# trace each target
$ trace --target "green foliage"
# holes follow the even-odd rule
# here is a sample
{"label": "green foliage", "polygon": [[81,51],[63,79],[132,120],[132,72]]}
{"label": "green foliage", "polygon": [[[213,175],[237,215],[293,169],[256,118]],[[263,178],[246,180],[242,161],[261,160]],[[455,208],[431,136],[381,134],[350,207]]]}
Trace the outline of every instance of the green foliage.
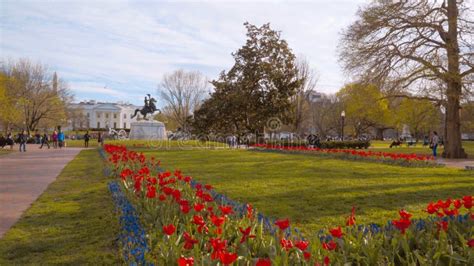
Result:
{"label": "green foliage", "polygon": [[378,128],[385,128],[392,124],[388,102],[383,96],[379,88],[375,85],[359,83],[353,83],[347,85],[338,92],[337,95],[343,104],[346,117],[347,124],[352,127],[354,135],[357,137],[366,132],[367,129],[371,127]]}
{"label": "green foliage", "polygon": [[421,100],[404,98],[400,103],[395,110],[395,121],[400,127],[404,124],[408,125],[413,136],[418,137],[422,137],[421,135],[425,134],[428,135],[429,131],[439,128],[441,116],[439,109],[431,102],[427,100]]}
{"label": "green foliage", "polygon": [[215,92],[203,104],[199,110],[195,112],[193,125],[195,133],[223,133],[242,134],[248,132],[262,131],[268,119],[272,117],[278,117],[285,123],[291,122],[291,117],[288,111],[291,107],[291,98],[295,93],[301,82],[297,75],[297,69],[295,65],[295,57],[285,40],[281,38],[279,32],[271,29],[269,23],[259,27],[245,23],[247,30],[247,42],[233,56],[235,61],[234,65],[227,73],[223,71],[218,79],[211,82],[215,88]]}
{"label": "green foliage", "polygon": [[76,158],[67,165],[59,176],[38,199],[23,215],[19,221],[0,240],[0,265],[55,264],[77,265],[81,264],[100,265],[119,264],[118,251],[114,243],[118,230],[118,217],[114,216],[113,206],[107,186],[108,179],[102,176],[102,162],[96,150],[87,150],[81,152]]}

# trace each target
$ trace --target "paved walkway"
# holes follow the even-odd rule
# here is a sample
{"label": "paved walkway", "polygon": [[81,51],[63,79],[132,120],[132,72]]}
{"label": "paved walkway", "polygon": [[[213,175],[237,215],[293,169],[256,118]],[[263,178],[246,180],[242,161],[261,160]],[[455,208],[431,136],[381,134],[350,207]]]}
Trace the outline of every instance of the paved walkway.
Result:
{"label": "paved walkway", "polygon": [[[26,153],[21,153],[16,151],[6,155],[0,155],[0,237],[19,219],[22,214],[43,192],[52,181],[54,181],[66,164],[74,158],[81,150],[81,148],[49,149],[38,149],[38,145],[28,145]],[[15,148],[20,147],[15,144]]]}
{"label": "paved walkway", "polygon": [[436,160],[438,163],[443,164],[447,167],[457,168],[464,169],[473,170],[474,166],[474,160],[472,159],[446,159],[440,158]]}

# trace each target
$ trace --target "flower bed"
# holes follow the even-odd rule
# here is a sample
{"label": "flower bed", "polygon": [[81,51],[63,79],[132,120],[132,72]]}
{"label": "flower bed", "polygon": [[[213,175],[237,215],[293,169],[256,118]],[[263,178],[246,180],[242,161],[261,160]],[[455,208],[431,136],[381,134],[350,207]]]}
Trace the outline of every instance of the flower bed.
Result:
{"label": "flower bed", "polygon": [[403,166],[426,167],[440,167],[441,165],[437,164],[434,157],[430,156],[411,154],[380,152],[363,150],[345,149],[327,149],[313,148],[305,146],[286,146],[263,144],[257,144],[252,146],[256,151],[267,151],[291,153],[302,153],[320,156],[324,156],[341,159],[371,161]]}
{"label": "flower bed", "polygon": [[461,199],[440,201],[428,205],[426,210],[430,217],[424,220],[413,220],[408,212],[401,210],[399,219],[389,222],[386,226],[370,225],[356,225],[355,208],[350,214],[345,225],[323,230],[314,236],[306,238],[290,227],[291,222],[287,219],[271,221],[256,210],[249,204],[239,204],[214,191],[210,185],[203,185],[184,175],[178,170],[173,173],[159,169],[159,161],[119,146],[106,145],[104,148],[108,154],[113,174],[121,180],[122,187],[140,218],[140,223],[144,228],[147,245],[144,262],[159,265],[231,265],[281,265],[376,264],[472,264],[474,260],[473,248],[474,244],[473,234],[474,216],[471,212],[474,197],[466,196]]}

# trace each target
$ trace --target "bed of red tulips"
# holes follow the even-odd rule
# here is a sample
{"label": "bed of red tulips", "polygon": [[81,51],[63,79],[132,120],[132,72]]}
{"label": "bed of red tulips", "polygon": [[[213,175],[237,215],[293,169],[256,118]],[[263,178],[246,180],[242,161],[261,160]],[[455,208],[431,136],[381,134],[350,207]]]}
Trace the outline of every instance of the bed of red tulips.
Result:
{"label": "bed of red tulips", "polygon": [[256,144],[251,147],[260,150],[286,152],[307,153],[315,155],[330,156],[341,159],[364,160],[407,166],[438,166],[435,162],[434,157],[430,156],[413,154],[382,152],[367,150],[341,149],[323,149],[304,146],[285,146],[269,144]]}
{"label": "bed of red tulips", "polygon": [[472,213],[473,199],[472,194],[458,199],[429,203],[426,209],[428,218],[415,220],[407,210],[399,210],[400,218],[383,225],[356,225],[356,209],[352,208],[345,225],[336,225],[321,231],[314,236],[308,237],[292,234],[291,222],[287,219],[275,220],[270,226],[259,212],[249,204],[244,204],[242,208],[228,204],[217,197],[211,186],[198,183],[178,170],[171,172],[160,169],[160,162],[154,158],[147,158],[142,154],[128,150],[124,146],[105,145],[104,149],[108,154],[111,170],[121,181],[124,190],[135,207],[145,231],[148,243],[145,257],[146,263],[160,265],[285,265],[373,264],[396,265],[421,264],[474,264],[474,217]]}

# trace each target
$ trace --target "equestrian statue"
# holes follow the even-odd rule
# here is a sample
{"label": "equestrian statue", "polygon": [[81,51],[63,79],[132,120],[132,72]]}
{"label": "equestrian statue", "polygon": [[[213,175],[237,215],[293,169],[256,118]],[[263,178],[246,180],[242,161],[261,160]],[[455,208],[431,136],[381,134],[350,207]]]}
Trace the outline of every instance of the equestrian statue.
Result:
{"label": "equestrian statue", "polygon": [[152,98],[150,94],[147,94],[148,98],[145,95],[144,103],[144,107],[141,109],[136,109],[134,113],[131,117],[132,118],[133,118],[138,115],[136,114],[139,112],[146,119],[147,114],[153,115],[156,111],[162,112],[158,109],[157,110],[155,103],[157,102],[156,99]]}

